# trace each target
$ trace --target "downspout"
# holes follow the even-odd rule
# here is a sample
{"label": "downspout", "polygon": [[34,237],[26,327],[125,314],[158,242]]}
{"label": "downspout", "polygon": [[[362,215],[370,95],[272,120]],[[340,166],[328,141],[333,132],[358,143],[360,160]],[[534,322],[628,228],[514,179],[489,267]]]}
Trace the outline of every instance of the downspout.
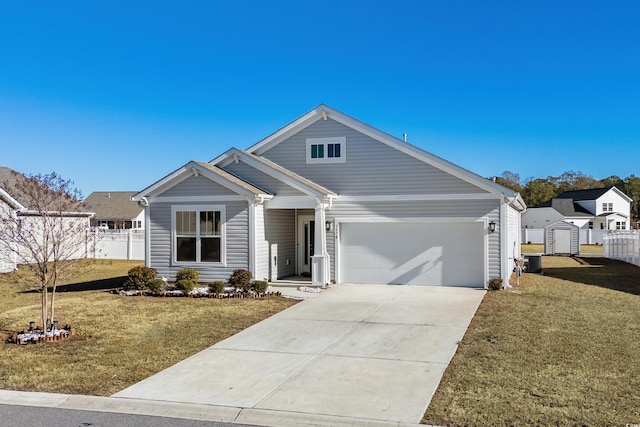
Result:
{"label": "downspout", "polygon": [[503,287],[507,287],[510,276],[509,274],[509,266],[510,268],[509,259],[508,236],[509,231],[507,215],[507,205],[508,201],[507,198],[500,198],[499,221],[499,225],[498,229],[500,242],[500,274],[503,283]]}
{"label": "downspout", "polygon": [[150,216],[151,218],[150,209],[150,205],[148,205],[144,208],[145,222],[145,267],[151,267],[150,257],[150,253],[151,241],[150,243],[151,235],[151,230],[150,232],[151,223]]}

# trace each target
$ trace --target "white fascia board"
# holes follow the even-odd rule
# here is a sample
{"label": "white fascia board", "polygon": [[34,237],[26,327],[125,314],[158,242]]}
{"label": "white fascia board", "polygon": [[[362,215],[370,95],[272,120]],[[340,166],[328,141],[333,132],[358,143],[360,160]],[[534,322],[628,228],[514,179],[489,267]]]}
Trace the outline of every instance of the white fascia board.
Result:
{"label": "white fascia board", "polygon": [[313,197],[309,196],[276,196],[266,202],[265,207],[268,209],[312,209],[317,208],[318,204],[317,200]]}
{"label": "white fascia board", "polygon": [[144,197],[150,197],[177,184],[190,176],[191,176],[187,167],[189,164],[183,166],[149,186],[130,198],[131,201],[140,201]]}
{"label": "white fascia board", "polygon": [[167,176],[131,198],[132,201],[140,201],[144,196],[152,197],[156,194],[163,192],[197,173],[213,181],[238,194],[250,199],[259,198],[269,198],[271,195],[253,192],[225,179],[224,177],[212,172],[192,161]]}
{"label": "white fascia board", "polygon": [[426,223],[488,223],[486,217],[405,217],[399,217],[375,216],[338,216],[331,218],[337,223]]}
{"label": "white fascia board", "polygon": [[227,151],[224,158],[216,164],[221,167],[225,166],[234,161],[234,156],[237,156],[238,159],[248,165],[290,186],[295,189],[313,197],[317,197],[319,198],[331,196],[313,189],[304,183],[290,176],[285,174],[278,170],[247,155],[240,150],[234,148]]}
{"label": "white fascia board", "polygon": [[616,187],[615,186],[609,191],[613,190],[621,197],[626,201],[630,203],[634,200],[628,196]]}
{"label": "white fascia board", "polygon": [[402,201],[442,201],[465,200],[500,200],[502,195],[490,193],[466,193],[464,194],[411,194],[401,195],[373,195],[351,196],[340,196],[334,200],[340,202],[351,202]]}
{"label": "white fascia board", "polygon": [[508,197],[516,197],[517,193],[435,155],[417,147],[332,108],[323,104],[321,104],[311,111],[247,150],[252,153],[259,154],[265,151],[301,129],[323,118],[327,117],[411,156],[472,184],[488,192],[501,194]]}
{"label": "white fascia board", "polygon": [[364,134],[404,153],[476,186],[488,192],[502,194],[513,198],[517,193],[495,183],[468,170],[454,164],[444,159],[401,140],[361,122],[349,117],[345,117],[340,114],[330,113],[329,117],[355,130]]}
{"label": "white fascia board", "polygon": [[527,208],[526,204],[519,193],[516,193],[514,197],[509,197],[505,196],[507,201],[509,205],[515,209],[520,212],[523,212],[527,210]]}
{"label": "white fascia board", "polygon": [[[86,212],[64,211],[61,212],[57,211],[46,211],[45,214],[49,216],[70,217],[92,217],[96,214],[93,212]],[[42,216],[43,212],[36,210],[32,210],[25,209],[16,212],[18,216]]]}
{"label": "white fascia board", "polygon": [[12,209],[17,210],[21,210],[28,209],[23,205],[19,202],[3,189],[1,187],[0,190],[0,197],[4,200],[10,205]]}
{"label": "white fascia board", "polygon": [[291,136],[315,122],[323,118],[322,110],[330,110],[330,108],[322,104],[296,119],[260,141],[247,149],[246,151],[259,155]]}

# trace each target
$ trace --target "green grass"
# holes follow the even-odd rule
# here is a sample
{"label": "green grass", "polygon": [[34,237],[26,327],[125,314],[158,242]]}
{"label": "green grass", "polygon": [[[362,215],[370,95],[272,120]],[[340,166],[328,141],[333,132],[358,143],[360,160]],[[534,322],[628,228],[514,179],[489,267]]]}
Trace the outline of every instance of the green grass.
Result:
{"label": "green grass", "polygon": [[[580,254],[588,254],[603,255],[603,249],[602,245],[580,245]],[[521,244],[521,253],[544,253],[544,244]]]}
{"label": "green grass", "polygon": [[[130,267],[140,264],[123,261],[94,261],[87,264],[82,275],[60,287],[56,297],[59,324],[70,324],[77,332],[73,337],[63,341],[34,345],[0,344],[0,389],[98,395],[110,395],[234,334],[294,304],[293,300],[276,297],[264,299],[209,299],[145,297],[125,297],[106,292],[110,289],[121,286]],[[39,305],[40,295],[24,284],[25,271],[0,275],[0,333],[24,329],[30,320],[38,322],[40,313]]]}
{"label": "green grass", "polygon": [[452,426],[607,425],[623,425],[640,421],[640,268],[621,262],[599,258],[543,257],[544,275],[525,274],[521,279],[518,292],[499,291],[487,293],[442,380],[423,419],[424,423]]}

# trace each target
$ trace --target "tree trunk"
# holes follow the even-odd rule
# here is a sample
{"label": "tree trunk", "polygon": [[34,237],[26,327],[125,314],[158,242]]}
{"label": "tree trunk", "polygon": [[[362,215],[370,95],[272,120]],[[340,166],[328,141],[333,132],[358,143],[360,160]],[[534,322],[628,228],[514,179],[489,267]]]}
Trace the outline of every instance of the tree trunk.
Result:
{"label": "tree trunk", "polygon": [[42,320],[42,324],[43,330],[46,330],[47,310],[47,287],[46,285],[42,287],[42,293],[41,297],[42,301],[42,314],[41,312]]}
{"label": "tree trunk", "polygon": [[50,306],[50,315],[49,319],[50,319],[52,325],[55,318],[54,315],[54,310],[55,296],[56,286],[54,285],[52,289],[51,301]]}
{"label": "tree trunk", "polygon": [[50,306],[50,315],[49,319],[50,319],[52,325],[55,318],[54,313],[55,313],[54,309],[55,301],[55,295],[57,287],[58,277],[58,271],[54,270],[53,284],[52,289],[51,301]]}

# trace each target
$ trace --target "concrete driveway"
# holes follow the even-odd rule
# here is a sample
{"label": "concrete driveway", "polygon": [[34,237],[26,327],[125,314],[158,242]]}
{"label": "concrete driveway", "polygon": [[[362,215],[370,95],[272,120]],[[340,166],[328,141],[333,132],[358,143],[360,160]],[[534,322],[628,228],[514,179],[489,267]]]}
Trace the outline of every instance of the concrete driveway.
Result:
{"label": "concrete driveway", "polygon": [[118,398],[186,403],[215,406],[220,410],[220,420],[249,424],[270,425],[370,425],[374,423],[419,423],[455,350],[484,295],[484,290],[466,288],[368,285],[335,285],[319,294],[310,294],[310,298],[114,395]]}

